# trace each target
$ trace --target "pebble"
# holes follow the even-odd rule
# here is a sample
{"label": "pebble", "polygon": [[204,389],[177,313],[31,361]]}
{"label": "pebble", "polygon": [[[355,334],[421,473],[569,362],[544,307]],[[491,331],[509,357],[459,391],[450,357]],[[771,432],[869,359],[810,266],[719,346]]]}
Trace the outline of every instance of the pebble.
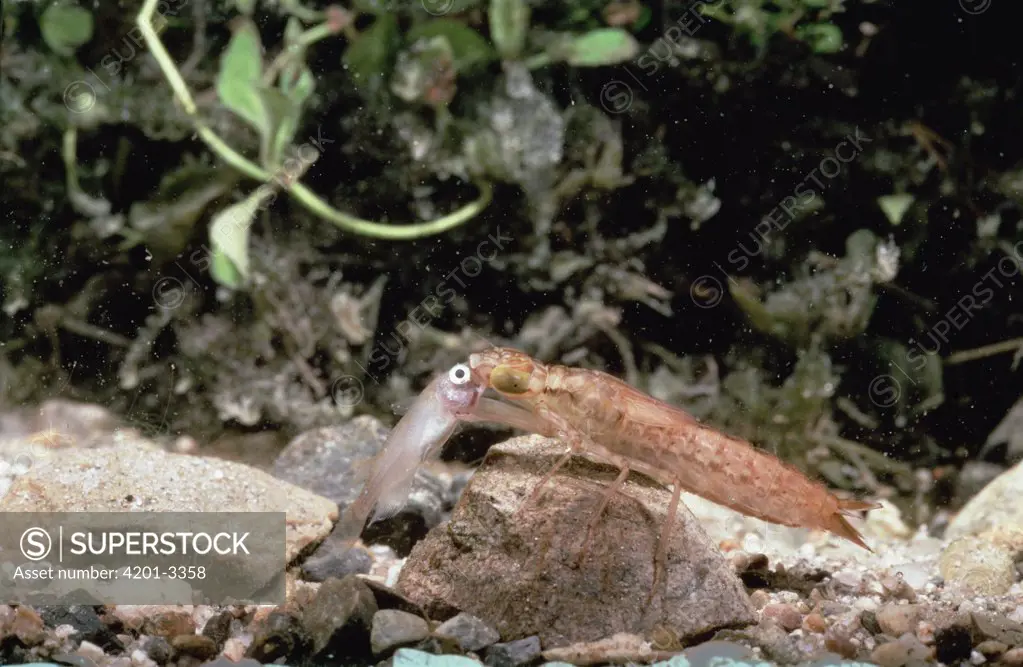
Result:
{"label": "pebble", "polygon": [[771,598],[769,593],[762,589],[757,589],[752,592],[749,597],[753,607],[759,610],[766,606],[770,602]]}
{"label": "pebble", "polygon": [[902,667],[912,662],[928,660],[931,651],[912,635],[904,635],[897,640],[883,644],[873,650],[871,654],[871,660],[881,667]]}
{"label": "pebble", "polygon": [[248,652],[249,656],[264,663],[271,663],[283,658],[298,654],[303,654],[308,650],[310,642],[308,635],[302,627],[300,622],[291,614],[279,611],[273,611],[263,620],[250,626],[250,630],[253,634],[251,648]]}
{"label": "pebble", "polygon": [[315,582],[321,582],[333,577],[340,578],[350,574],[368,574],[373,566],[373,559],[365,549],[351,548],[339,538],[332,536],[320,545],[311,557],[304,562],[301,569],[304,580]]}
{"label": "pebble", "polygon": [[[33,609],[20,605],[12,614],[9,624],[5,629],[27,647],[31,647],[42,643],[45,638],[45,625],[42,618]],[[0,623],[0,628],[5,624]]]}
{"label": "pebble", "polygon": [[438,638],[451,640],[457,643],[463,651],[478,651],[499,641],[500,637],[498,632],[479,618],[463,612],[446,621],[433,631],[433,635]]}
{"label": "pebble", "polygon": [[1005,643],[995,640],[985,640],[976,646],[976,650],[982,654],[987,658],[992,659],[1002,655],[1010,648]]}
{"label": "pebble", "polygon": [[214,641],[207,636],[196,634],[184,634],[173,638],[170,643],[172,647],[183,654],[195,657],[204,660],[210,659],[217,655],[218,651],[217,647]]}
{"label": "pebble", "polygon": [[370,653],[369,638],[373,617],[379,609],[371,589],[353,574],[341,579],[330,579],[321,584],[314,599],[303,611],[302,624],[311,639],[314,654],[329,654],[334,656],[331,660],[348,660],[365,659]]}
{"label": "pebble", "polygon": [[439,656],[412,649],[404,648],[397,650],[392,661],[392,667],[479,667],[480,663],[470,658],[454,655],[447,655]]}
{"label": "pebble", "polygon": [[809,632],[820,634],[825,632],[827,629],[827,624],[823,616],[816,612],[812,612],[803,619],[802,625],[803,629]]}
{"label": "pebble", "polygon": [[170,610],[158,612],[149,617],[143,625],[144,633],[161,637],[170,638],[182,635],[194,634],[196,629],[194,620],[191,612],[183,609]]}
{"label": "pebble", "polygon": [[105,657],[105,653],[102,648],[88,641],[82,641],[74,653],[80,657],[97,662],[101,660]]}
{"label": "pebble", "polygon": [[801,615],[791,604],[781,603],[772,603],[765,606],[760,613],[763,620],[772,620],[787,631],[792,631],[802,626],[802,619]]}
{"label": "pebble", "polygon": [[371,635],[371,649],[374,655],[378,656],[407,645],[414,644],[428,637],[430,633],[429,625],[425,620],[413,614],[394,609],[385,609],[377,612],[373,617]]}
{"label": "pebble", "polygon": [[1001,657],[999,664],[1009,667],[1023,667],[1023,647],[1016,647],[1005,652]]}
{"label": "pebble", "polygon": [[75,638],[95,644],[106,650],[122,648],[115,635],[99,616],[94,607],[86,605],[70,605],[66,606],[47,606],[38,608],[42,619],[47,625],[54,628],[61,625],[70,625],[75,631]]}
{"label": "pebble", "polygon": [[539,637],[535,635],[506,643],[494,644],[486,651],[485,664],[491,667],[522,667],[535,661],[541,655],[541,645]]}
{"label": "pebble", "polygon": [[174,653],[174,649],[166,639],[162,637],[152,637],[144,643],[143,648],[148,656],[155,662],[159,664],[164,664],[168,662],[172,659]]}
{"label": "pebble", "polygon": [[896,637],[915,632],[919,617],[919,608],[914,605],[886,605],[878,609],[875,616],[881,632]]}

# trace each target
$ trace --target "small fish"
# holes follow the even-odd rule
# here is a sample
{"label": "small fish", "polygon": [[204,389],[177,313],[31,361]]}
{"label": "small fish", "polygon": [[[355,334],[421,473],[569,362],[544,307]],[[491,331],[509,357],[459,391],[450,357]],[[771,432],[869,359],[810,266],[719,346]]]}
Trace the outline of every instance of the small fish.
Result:
{"label": "small fish", "polygon": [[487,387],[473,381],[468,365],[458,364],[432,380],[393,429],[380,453],[369,462],[366,481],[360,494],[345,512],[335,533],[349,547],[357,540],[369,519],[371,523],[394,516],[405,505],[418,467],[440,448],[450,437],[460,421],[487,421],[503,423],[524,430],[545,433],[547,427],[526,410],[482,396]]}

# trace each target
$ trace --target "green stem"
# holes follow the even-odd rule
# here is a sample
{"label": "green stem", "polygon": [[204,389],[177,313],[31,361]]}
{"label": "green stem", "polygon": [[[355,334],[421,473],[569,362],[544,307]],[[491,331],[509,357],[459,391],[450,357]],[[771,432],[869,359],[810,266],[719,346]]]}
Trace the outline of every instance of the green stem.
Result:
{"label": "green stem", "polygon": [[[287,189],[307,210],[344,230],[373,238],[392,240],[411,240],[441,233],[461,225],[476,216],[488,206],[492,197],[492,189],[489,183],[483,182],[477,184],[480,193],[477,199],[454,212],[430,222],[402,225],[392,225],[366,220],[346,214],[333,208],[302,183],[296,182]],[[253,179],[270,182],[274,176],[229,146],[207,126],[199,118],[196,104],[177,68],[152,25],[152,18],[159,0],[145,0],[137,18],[137,24],[152,54],[184,110],[191,119],[198,135],[212,151],[231,166]],[[317,26],[303,34],[303,41],[313,42],[323,38],[325,26]]]}

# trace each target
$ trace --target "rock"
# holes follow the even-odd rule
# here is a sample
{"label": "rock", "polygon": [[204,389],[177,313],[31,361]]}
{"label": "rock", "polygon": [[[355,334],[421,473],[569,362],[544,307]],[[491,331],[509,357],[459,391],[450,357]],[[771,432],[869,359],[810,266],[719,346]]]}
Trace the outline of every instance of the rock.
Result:
{"label": "rock", "polygon": [[480,619],[470,614],[460,613],[443,623],[434,630],[433,635],[441,639],[446,639],[455,643],[465,652],[475,652],[498,641],[500,637],[497,631]]}
{"label": "rock", "polygon": [[671,493],[633,477],[610,502],[595,532],[587,557],[578,569],[573,566],[594,510],[618,471],[580,458],[573,459],[546,486],[539,500],[512,520],[511,515],[564,451],[561,442],[528,435],[492,447],[455,508],[449,524],[432,532],[416,546],[399,575],[397,589],[422,606],[431,618],[445,618],[462,609],[494,626],[508,640],[537,634],[546,648],[600,639],[624,631],[643,635],[659,624],[686,638],[722,628],[752,623],[757,619],[740,579],[686,507],[680,505],[668,546],[665,576],[651,603],[646,602],[652,587],[653,557]]}
{"label": "rock", "polygon": [[97,613],[94,607],[83,605],[69,605],[65,606],[42,606],[37,608],[42,619],[48,627],[55,628],[61,625],[70,625],[75,631],[74,639],[78,641],[87,641],[97,645],[104,649],[123,648],[114,633],[102,620]]}
{"label": "rock", "polygon": [[[292,440],[278,457],[273,466],[274,476],[335,501],[342,512],[360,494],[363,481],[362,476],[369,459],[380,452],[390,431],[374,417],[361,415],[342,425],[315,429],[301,434]],[[365,543],[385,543],[403,556],[407,555],[413,545],[442,520],[449,485],[425,469],[419,469],[416,474],[406,506],[394,516],[367,526],[365,532]]]}
{"label": "rock", "polygon": [[1023,624],[998,615],[980,612],[976,612],[971,615],[974,628],[979,636],[985,639],[994,640],[1004,643],[1010,646],[1023,646]]}
{"label": "rock", "polygon": [[902,667],[910,663],[928,661],[931,655],[930,649],[925,646],[913,635],[904,635],[896,641],[882,644],[873,650],[871,654],[871,661],[882,667]]}
{"label": "rock", "polygon": [[573,665],[630,664],[638,662],[648,662],[665,653],[654,650],[643,637],[627,633],[616,633],[610,637],[592,642],[582,642],[567,646],[547,650],[542,653],[545,660],[567,663]]}
{"label": "rock", "polygon": [[881,632],[891,636],[898,637],[908,633],[915,633],[916,627],[919,620],[919,609],[914,605],[889,605],[881,606],[875,613],[876,622]]}
{"label": "rock", "polygon": [[372,579],[365,578],[360,580],[373,592],[379,609],[398,609],[417,616],[424,617],[426,613],[420,606],[394,590],[379,582]]}
{"label": "rock", "polygon": [[202,630],[202,634],[213,640],[218,647],[222,647],[230,636],[234,615],[229,611],[223,611],[213,616],[206,621]]}
{"label": "rock", "polygon": [[213,661],[203,663],[200,667],[264,667],[260,662],[250,658],[243,658],[238,661],[234,661],[222,656]]}
{"label": "rock", "polygon": [[0,512],[117,512],[143,509],[155,512],[287,512],[286,557],[289,563],[304,549],[327,537],[338,517],[337,505],[333,502],[242,464],[201,457],[140,449],[132,446],[117,446],[88,450],[70,450],[46,465],[34,467],[16,480],[0,503]]}
{"label": "rock", "polygon": [[947,664],[957,664],[961,661],[970,659],[973,645],[971,633],[969,629],[960,625],[953,625],[938,630],[935,636],[935,653],[938,660]]}
{"label": "rock", "polygon": [[816,612],[812,612],[803,619],[802,625],[803,629],[809,632],[820,634],[823,634],[827,629],[827,624],[823,616]]}
{"label": "rock", "polygon": [[152,637],[146,641],[143,647],[147,655],[156,663],[162,665],[168,663],[173,658],[174,652],[173,648],[167,640],[161,637]]}
{"label": "rock", "polygon": [[775,622],[781,627],[787,631],[792,631],[802,626],[802,615],[792,605],[784,603],[772,603],[767,605],[762,609],[761,616],[762,620],[770,620]]}
{"label": "rock", "polygon": [[872,536],[885,539],[896,538],[909,538],[913,531],[907,526],[902,518],[900,509],[888,500],[882,500],[880,508],[867,513],[865,523],[865,530]]}
{"label": "rock", "polygon": [[506,643],[494,644],[487,650],[484,663],[490,667],[523,667],[532,663],[541,655],[541,646],[539,636],[532,636]]}
{"label": "rock", "polygon": [[84,639],[79,645],[75,651],[75,655],[93,663],[97,663],[103,660],[106,656],[105,651],[100,647]]}
{"label": "rock", "polygon": [[993,640],[986,640],[976,645],[976,650],[989,659],[994,659],[1005,653],[1009,647],[1005,643]]}
{"label": "rock", "polygon": [[939,571],[946,581],[946,586],[956,586],[977,595],[1000,595],[1006,593],[1013,585],[1016,575],[1015,565],[1011,553],[987,541],[974,537],[956,539],[946,547],[939,559]]}
{"label": "rock", "polygon": [[373,617],[378,610],[372,591],[353,574],[341,579],[331,579],[321,584],[315,598],[303,611],[302,624],[311,639],[314,661],[328,660],[337,662],[367,660],[371,654],[370,637]]}
{"label": "rock", "polygon": [[1023,527],[1023,504],[1017,501],[1023,496],[1023,462],[1020,462],[996,478],[968,502],[950,523],[946,532],[946,538],[952,540],[971,535],[976,535],[999,525]]}
{"label": "rock", "polygon": [[1002,656],[999,664],[1008,667],[1019,667],[1023,666],[1023,647],[1016,647],[1005,652]]}
{"label": "rock", "polygon": [[386,654],[398,648],[416,643],[428,637],[430,633],[429,624],[423,619],[418,616],[398,610],[390,609],[377,611],[373,618],[371,636],[371,647],[373,654],[378,656]]}
{"label": "rock", "polygon": [[342,578],[350,574],[369,574],[372,564],[372,558],[368,552],[360,548],[350,548],[339,538],[332,535],[325,540],[317,549],[312,556],[303,563],[301,570],[304,579],[315,582],[321,582],[331,578]]}
{"label": "rock", "polygon": [[434,655],[414,649],[403,648],[397,650],[391,662],[392,667],[479,667],[480,663],[470,658],[453,655]]}
{"label": "rock", "polygon": [[196,629],[192,613],[183,609],[175,609],[165,610],[161,607],[155,607],[160,610],[145,620],[143,626],[145,634],[160,636],[168,639],[180,635],[194,634]]}
{"label": "rock", "polygon": [[217,654],[218,650],[214,641],[208,637],[198,634],[187,634],[174,637],[171,641],[171,646],[182,654],[205,660],[212,658]]}
{"label": "rock", "polygon": [[264,663],[272,663],[282,658],[294,659],[308,654],[311,646],[311,640],[299,621],[289,613],[274,610],[253,630],[253,639],[246,656]]}
{"label": "rock", "polygon": [[45,625],[43,620],[38,613],[29,607],[20,606],[11,612],[11,618],[6,624],[0,618],[0,634],[7,633],[15,637],[23,644],[28,647],[38,646],[46,639]]}

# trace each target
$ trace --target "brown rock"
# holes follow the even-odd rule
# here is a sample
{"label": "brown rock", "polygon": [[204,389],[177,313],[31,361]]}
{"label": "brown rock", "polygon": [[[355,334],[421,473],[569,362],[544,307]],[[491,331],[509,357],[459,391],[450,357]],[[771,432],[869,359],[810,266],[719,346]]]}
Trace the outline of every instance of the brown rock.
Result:
{"label": "brown rock", "polygon": [[781,627],[787,631],[791,631],[801,627],[802,621],[802,615],[792,605],[783,603],[773,603],[765,606],[762,611],[762,620],[770,620],[775,622]]}
{"label": "brown rock", "polygon": [[682,638],[756,621],[754,611],[738,576],[689,511],[680,505],[669,542],[665,575],[659,590],[648,605],[653,573],[653,555],[671,494],[634,476],[610,502],[596,530],[586,560],[577,568],[573,566],[595,508],[618,471],[577,457],[548,482],[537,502],[512,520],[511,515],[564,451],[563,443],[531,435],[493,447],[463,493],[449,524],[436,528],[414,548],[398,579],[397,589],[425,609],[432,618],[447,618],[457,610],[467,611],[496,627],[505,641],[538,634],[546,648],[596,640],[622,632],[646,636],[657,624],[671,629]]}
{"label": "brown rock", "polygon": [[212,639],[203,635],[193,634],[186,634],[175,637],[171,640],[171,645],[178,651],[184,654],[203,660],[209,659],[217,655],[218,651],[216,644]]}
{"label": "brown rock", "polygon": [[16,637],[25,645],[31,647],[42,643],[46,636],[44,623],[39,614],[29,607],[19,606],[13,613],[7,632]]}
{"label": "brown rock", "polygon": [[803,619],[803,628],[809,632],[818,633],[824,633],[827,628],[827,624],[823,616],[816,612],[812,612]]}
{"label": "brown rock", "polygon": [[1001,657],[999,664],[1008,667],[1019,667],[1023,666],[1023,647],[1016,647],[1005,652]]}
{"label": "brown rock", "polygon": [[989,659],[993,659],[1005,653],[1009,647],[1002,642],[994,640],[986,640],[975,646],[976,650]]}
{"label": "brown rock", "polygon": [[875,612],[876,621],[882,633],[896,637],[915,632],[919,617],[919,609],[914,605],[884,605]]}
{"label": "brown rock", "polygon": [[195,622],[190,611],[182,609],[171,609],[158,612],[146,620],[143,625],[145,634],[171,638],[181,635],[194,634],[196,629]]}
{"label": "brown rock", "polygon": [[871,660],[881,667],[902,667],[910,663],[928,660],[931,656],[931,650],[920,642],[915,636],[905,635],[896,641],[883,644],[874,649],[871,655]]}

